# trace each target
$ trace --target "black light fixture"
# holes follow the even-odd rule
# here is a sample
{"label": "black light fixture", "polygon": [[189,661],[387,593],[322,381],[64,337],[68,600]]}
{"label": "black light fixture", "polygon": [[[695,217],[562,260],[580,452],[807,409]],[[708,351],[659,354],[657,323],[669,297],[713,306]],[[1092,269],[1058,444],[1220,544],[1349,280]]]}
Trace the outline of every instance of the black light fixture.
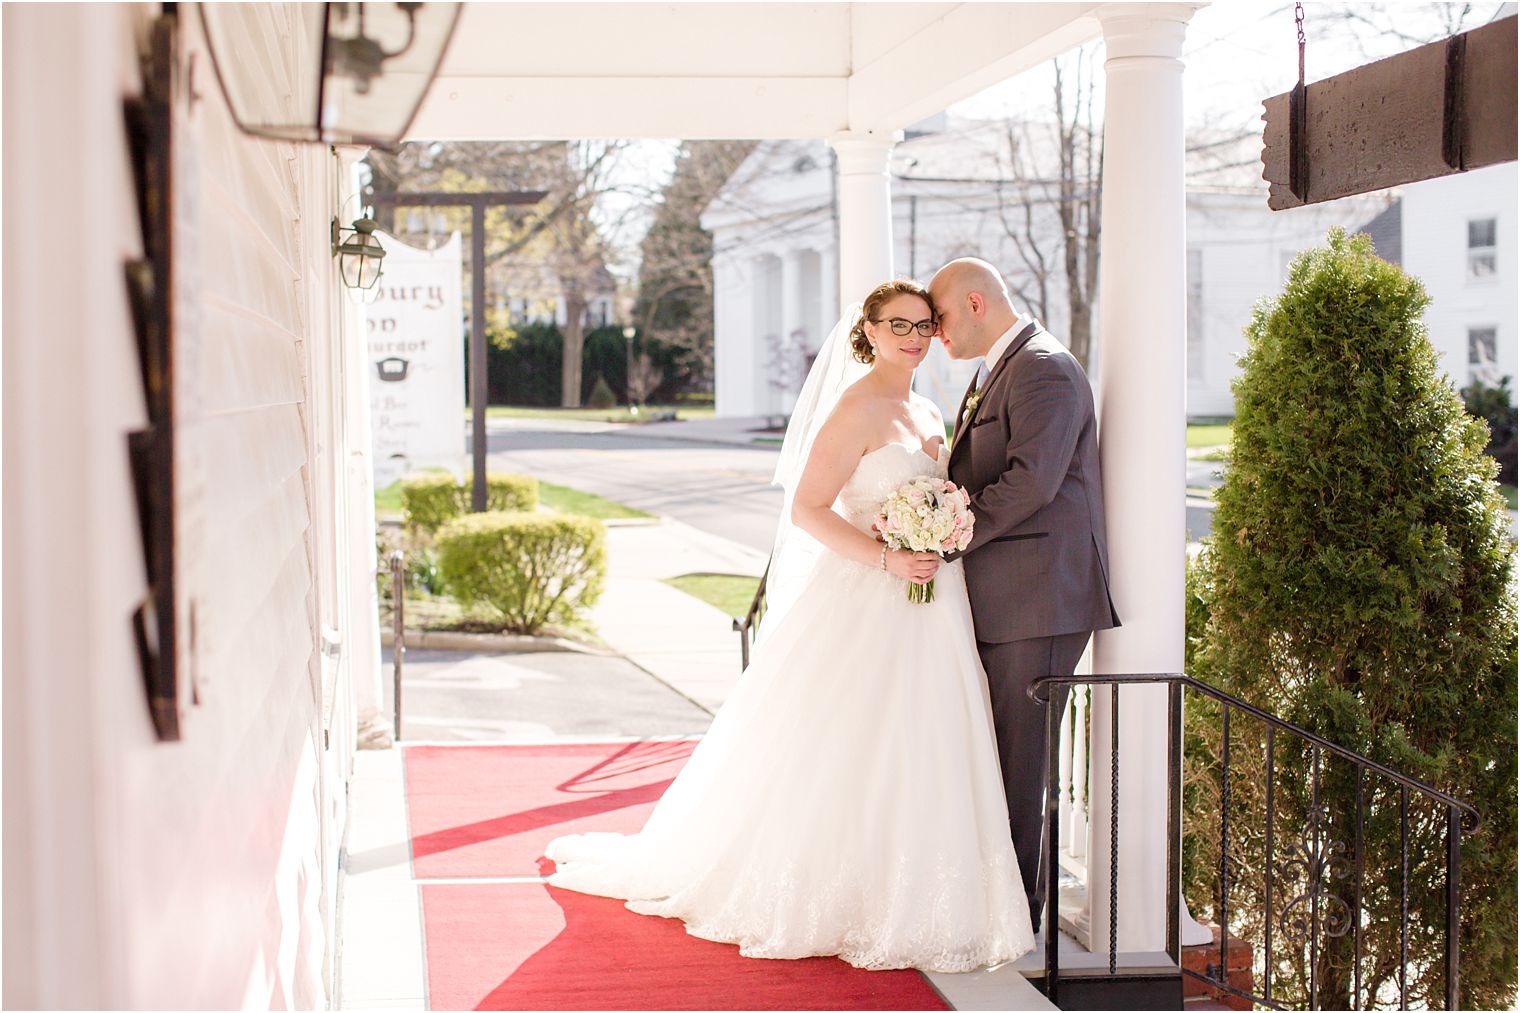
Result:
{"label": "black light fixture", "polygon": [[284,49],[268,3],[197,3],[216,74],[238,127],[251,135],[280,140],[391,147],[404,136],[440,66],[460,14],[462,3],[357,3],[302,3],[287,7],[319,46],[319,57],[303,66],[291,66],[289,76],[272,80],[270,60]]}
{"label": "black light fixture", "polygon": [[351,228],[343,228],[336,217],[331,222],[332,254],[338,258],[341,278],[347,288],[361,292],[374,289],[382,274],[385,249],[374,234],[378,223],[371,217],[362,217],[356,220]]}

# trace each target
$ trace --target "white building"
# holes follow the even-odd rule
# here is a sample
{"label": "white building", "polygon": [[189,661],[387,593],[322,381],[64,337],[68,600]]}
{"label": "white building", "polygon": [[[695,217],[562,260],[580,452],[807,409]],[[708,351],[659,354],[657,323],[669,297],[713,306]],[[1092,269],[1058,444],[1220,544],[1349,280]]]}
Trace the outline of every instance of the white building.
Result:
{"label": "white building", "polygon": [[[178,738],[157,737],[132,620],[150,591],[127,439],[149,423],[124,266],[145,253],[122,101],[142,89],[138,50],[160,12],[157,4],[7,6],[4,11],[4,511],[4,998],[7,1008],[153,1009],[324,1008],[332,997],[339,870],[354,752],[360,738],[390,741],[381,706],[365,342],[360,308],[342,293],[328,226],[355,191],[354,150],[253,140],[237,131],[211,72],[200,20],[181,6],[170,128],[177,147],[173,178],[176,411],[174,583],[193,604],[181,613],[178,682]],[[294,6],[249,4],[246,24],[293,65],[320,59],[321,47]]]}
{"label": "white building", "polygon": [[[841,312],[826,281],[837,273],[837,221],[833,210],[829,151],[819,142],[777,141],[760,144],[709,206],[701,221],[714,237],[716,408],[721,416],[776,415],[788,412],[811,357]],[[891,162],[894,262],[899,274],[926,281],[938,266],[958,256],[981,256],[1003,269],[1016,301],[1031,309],[1056,336],[1066,341],[1068,312],[1059,238],[1062,229],[1051,204],[1040,202],[1047,184],[1008,176],[1004,123],[972,121],[909,136],[894,148]],[[1190,186],[1187,191],[1187,413],[1193,417],[1233,415],[1232,381],[1245,346],[1244,330],[1255,302],[1280,290],[1288,265],[1300,251],[1321,243],[1330,226],[1357,227],[1375,215],[1389,198],[1374,195],[1273,213],[1266,208],[1264,183],[1252,187],[1248,171],[1243,186]],[[918,385],[950,417],[975,366],[951,361],[937,344],[920,370]],[[1039,288],[1023,252],[1033,241],[1051,259],[1043,315],[1035,305]],[[1088,370],[1095,384],[1102,359],[1094,350]],[[1031,195],[1031,225],[1025,226],[1023,197]]]}
{"label": "white building", "polygon": [[1397,250],[1378,251],[1423,281],[1431,300],[1425,316],[1429,338],[1441,357],[1441,366],[1458,388],[1478,379],[1493,387],[1506,375],[1513,386],[1517,363],[1517,231],[1517,168],[1514,162],[1408,185],[1391,214],[1398,232]]}

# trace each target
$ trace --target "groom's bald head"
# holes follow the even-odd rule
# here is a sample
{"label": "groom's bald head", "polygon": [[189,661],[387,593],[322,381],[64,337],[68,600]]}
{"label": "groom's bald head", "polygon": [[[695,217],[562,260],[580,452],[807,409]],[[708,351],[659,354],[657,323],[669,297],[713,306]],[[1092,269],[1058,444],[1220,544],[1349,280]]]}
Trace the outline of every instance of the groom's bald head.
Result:
{"label": "groom's bald head", "polygon": [[960,258],[947,263],[935,274],[928,287],[933,305],[940,320],[940,335],[951,357],[959,359],[974,358],[985,354],[998,337],[1012,325],[1017,316],[1000,273],[989,262],[976,258]]}
{"label": "groom's bald head", "polygon": [[1006,300],[1008,296],[1006,287],[1000,275],[992,265],[981,259],[968,257],[950,261],[937,272],[931,282],[931,287],[942,287],[947,295],[960,297],[975,291],[989,298],[999,293]]}

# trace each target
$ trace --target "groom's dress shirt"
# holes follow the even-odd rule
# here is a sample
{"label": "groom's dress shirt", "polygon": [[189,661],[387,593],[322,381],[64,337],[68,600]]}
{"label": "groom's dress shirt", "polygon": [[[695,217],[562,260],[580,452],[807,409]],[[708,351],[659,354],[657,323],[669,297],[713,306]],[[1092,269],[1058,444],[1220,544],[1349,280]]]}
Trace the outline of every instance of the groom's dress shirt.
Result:
{"label": "groom's dress shirt", "polygon": [[995,341],[984,357],[978,371],[977,388],[980,389],[985,383],[992,370],[1020,332],[1035,321],[1025,314],[1019,314],[1010,328]]}

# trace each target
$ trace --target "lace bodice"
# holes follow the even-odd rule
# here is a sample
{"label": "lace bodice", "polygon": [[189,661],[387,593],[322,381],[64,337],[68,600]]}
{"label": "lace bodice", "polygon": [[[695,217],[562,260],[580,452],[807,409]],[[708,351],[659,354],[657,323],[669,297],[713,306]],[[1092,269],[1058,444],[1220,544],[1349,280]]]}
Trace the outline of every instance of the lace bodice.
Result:
{"label": "lace bodice", "polygon": [[905,481],[924,475],[947,476],[949,451],[943,444],[938,444],[938,459],[932,458],[922,449],[898,443],[890,443],[865,454],[841,490],[834,508],[858,530],[871,534],[871,526],[882,503],[890,493]]}

